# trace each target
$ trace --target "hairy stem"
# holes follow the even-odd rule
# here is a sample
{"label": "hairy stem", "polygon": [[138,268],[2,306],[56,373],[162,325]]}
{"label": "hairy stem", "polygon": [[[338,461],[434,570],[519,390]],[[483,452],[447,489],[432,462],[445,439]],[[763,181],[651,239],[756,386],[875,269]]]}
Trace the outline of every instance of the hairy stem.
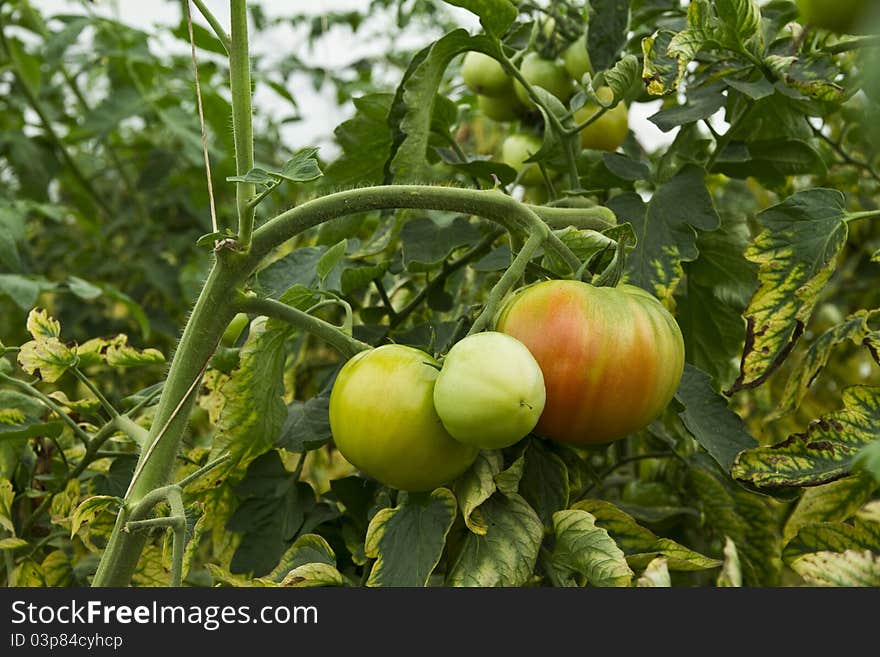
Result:
{"label": "hairy stem", "polygon": [[[251,81],[248,47],[247,18],[247,4],[245,0],[231,0],[231,41],[229,49],[230,77],[230,85],[232,96],[232,120],[236,160],[236,172],[240,177],[245,174],[254,167],[254,158],[252,124]],[[238,214],[238,239],[239,249],[244,252],[249,251],[256,209],[249,203],[255,194],[255,184],[236,182],[236,195]]]}

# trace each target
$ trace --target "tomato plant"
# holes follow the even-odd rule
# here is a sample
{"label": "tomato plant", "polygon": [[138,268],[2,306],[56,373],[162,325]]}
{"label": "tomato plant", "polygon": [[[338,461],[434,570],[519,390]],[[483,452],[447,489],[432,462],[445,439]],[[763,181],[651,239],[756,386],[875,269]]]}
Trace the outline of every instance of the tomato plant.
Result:
{"label": "tomato plant", "polygon": [[547,392],[547,404],[535,430],[538,434],[556,440],[578,444],[599,443],[622,438],[631,432],[646,427],[666,407],[678,387],[684,367],[684,345],[680,330],[674,320],[658,301],[639,288],[624,285],[614,288],[595,287],[578,281],[545,281],[516,292],[506,304],[497,321],[497,329],[521,341],[535,357],[543,373]]}
{"label": "tomato plant", "polygon": [[514,338],[497,332],[484,332],[469,336],[456,343],[446,356],[433,393],[434,406],[446,430],[459,442],[485,449],[498,449],[511,446],[529,434],[534,428],[544,408],[546,395],[543,377],[540,367],[526,347]]}
{"label": "tomato plant", "polygon": [[21,0],[0,4],[0,551],[0,579],[9,586],[600,586],[877,585],[880,395],[880,134],[878,42],[871,3],[727,1],[374,2],[352,11],[271,9],[261,2],[183,3],[172,23],[129,25],[135,3],[93,4],[61,13]]}

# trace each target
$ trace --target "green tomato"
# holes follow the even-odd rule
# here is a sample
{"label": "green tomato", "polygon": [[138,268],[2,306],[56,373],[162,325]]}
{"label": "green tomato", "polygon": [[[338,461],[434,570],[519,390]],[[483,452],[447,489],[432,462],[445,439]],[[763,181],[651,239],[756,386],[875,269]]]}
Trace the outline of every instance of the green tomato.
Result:
{"label": "green tomato", "polygon": [[509,93],[500,96],[494,97],[482,95],[477,95],[477,105],[482,114],[495,121],[502,122],[507,122],[516,120],[524,113],[526,109],[521,103],[511,88]]}
{"label": "green tomato", "polygon": [[[609,110],[601,117],[579,132],[582,148],[614,152],[622,145],[628,133],[628,108],[622,100],[613,108]],[[580,123],[587,120],[600,109],[599,105],[592,103],[588,103],[574,113],[575,122]],[[609,87],[600,87],[596,92],[599,99],[606,103],[613,99],[613,93]]]}
{"label": "green tomato", "polygon": [[[572,93],[572,82],[564,66],[555,61],[543,58],[533,51],[524,57],[520,67],[520,71],[527,82],[531,85],[541,87],[556,96],[560,101],[565,102],[569,99]],[[528,96],[525,87],[515,80],[514,87],[518,98],[529,108],[534,108],[535,105]]]}
{"label": "green tomato", "polygon": [[454,440],[444,428],[434,408],[433,395],[439,364],[427,353],[403,345],[385,345],[356,355],[341,368],[332,388],[329,407],[330,427],[335,444],[344,457],[357,468],[385,485],[408,491],[429,491],[464,474],[476,458],[479,450]]}
{"label": "green tomato", "polygon": [[517,171],[517,173],[523,172],[519,181],[524,185],[539,185],[543,183],[543,178],[539,166],[535,163],[526,163],[525,161],[540,150],[542,143],[541,139],[535,135],[516,133],[507,137],[502,144],[501,153],[502,161]]}
{"label": "green tomato", "polygon": [[866,19],[868,0],[798,0],[798,5],[802,17],[805,23],[839,33],[853,33],[867,29],[866,21],[860,21],[860,19]]}
{"label": "green tomato", "polygon": [[511,85],[511,80],[499,62],[493,58],[478,51],[470,51],[465,56],[462,66],[461,73],[465,84],[472,92],[488,96],[499,96],[509,92]]}
{"label": "green tomato", "polygon": [[586,73],[593,74],[593,68],[586,47],[584,38],[579,38],[568,46],[563,54],[564,67],[568,73],[576,82],[580,82],[583,77]]}
{"label": "green tomato", "polygon": [[446,357],[434,388],[434,406],[446,430],[458,441],[482,449],[499,449],[513,445],[529,433],[535,426],[544,408],[546,396],[542,372],[536,360],[521,342],[505,334],[494,332],[483,332],[466,337],[452,347]]}

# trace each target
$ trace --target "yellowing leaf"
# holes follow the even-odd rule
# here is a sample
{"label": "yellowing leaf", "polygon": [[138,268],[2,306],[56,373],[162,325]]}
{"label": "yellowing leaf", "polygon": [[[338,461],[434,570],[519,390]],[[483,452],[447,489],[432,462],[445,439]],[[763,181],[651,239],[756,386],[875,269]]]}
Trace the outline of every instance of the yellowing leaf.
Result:
{"label": "yellowing leaf", "polygon": [[21,346],[18,356],[18,361],[22,368],[30,374],[38,376],[44,381],[51,383],[57,381],[67,369],[77,364],[76,354],[56,338],[52,337],[30,341]]}
{"label": "yellowing leaf", "polygon": [[28,331],[36,341],[44,338],[59,338],[61,329],[59,322],[50,316],[45,309],[34,309],[29,312],[26,325]]}

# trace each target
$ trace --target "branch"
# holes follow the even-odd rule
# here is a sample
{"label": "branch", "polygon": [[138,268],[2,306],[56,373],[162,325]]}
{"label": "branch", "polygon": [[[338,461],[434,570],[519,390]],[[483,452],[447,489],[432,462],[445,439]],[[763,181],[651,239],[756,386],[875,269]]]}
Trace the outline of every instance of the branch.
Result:
{"label": "branch", "polygon": [[202,0],[191,0],[213,30],[215,34],[228,54],[231,49],[231,40],[229,36],[225,31],[223,27],[216,17],[212,14]]}
{"label": "branch", "polygon": [[[231,42],[229,50],[230,80],[233,113],[232,118],[237,175],[243,176],[254,167],[250,62],[248,51],[247,4],[245,0],[231,0]],[[250,249],[255,213],[255,209],[249,202],[255,194],[255,184],[237,182],[236,187],[236,195],[238,214],[238,248],[245,253]]]}
{"label": "branch", "polygon": [[24,381],[9,376],[4,374],[0,374],[0,380],[22,391],[28,395],[38,400],[53,412],[72,429],[75,435],[87,446],[90,444],[90,435],[83,429],[52,399],[31,385]]}
{"label": "branch", "polygon": [[262,315],[284,321],[318,337],[334,347],[344,355],[348,357],[373,347],[367,344],[347,335],[336,326],[332,324],[298,309],[271,299],[242,296],[236,303],[236,311]]}

